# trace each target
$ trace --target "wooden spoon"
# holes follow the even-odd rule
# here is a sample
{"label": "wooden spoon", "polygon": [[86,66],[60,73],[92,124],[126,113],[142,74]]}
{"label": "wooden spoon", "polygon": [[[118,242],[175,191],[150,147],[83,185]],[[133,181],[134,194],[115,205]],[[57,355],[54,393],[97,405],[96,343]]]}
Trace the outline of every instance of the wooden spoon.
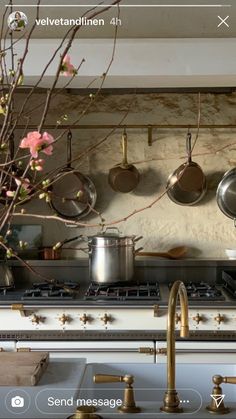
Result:
{"label": "wooden spoon", "polygon": [[166,252],[138,252],[137,255],[140,256],[146,256],[161,257],[169,259],[179,259],[185,256],[187,252],[188,248],[185,246],[178,246],[180,247],[173,248],[171,249]]}

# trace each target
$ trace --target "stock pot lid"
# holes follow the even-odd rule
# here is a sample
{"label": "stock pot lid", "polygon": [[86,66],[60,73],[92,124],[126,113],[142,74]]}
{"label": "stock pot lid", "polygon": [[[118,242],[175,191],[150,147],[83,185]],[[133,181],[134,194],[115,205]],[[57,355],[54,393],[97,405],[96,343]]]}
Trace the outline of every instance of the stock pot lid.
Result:
{"label": "stock pot lid", "polygon": [[90,240],[99,238],[114,239],[127,239],[134,240],[136,236],[134,235],[130,236],[126,236],[121,233],[118,228],[112,227],[111,228],[107,228],[105,231],[101,232],[99,232],[93,236],[89,236],[88,239]]}

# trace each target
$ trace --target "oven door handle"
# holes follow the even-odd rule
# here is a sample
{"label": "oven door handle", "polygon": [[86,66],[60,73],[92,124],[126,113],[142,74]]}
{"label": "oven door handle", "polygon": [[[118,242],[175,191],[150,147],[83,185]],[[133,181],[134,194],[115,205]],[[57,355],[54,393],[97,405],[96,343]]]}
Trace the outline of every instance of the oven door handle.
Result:
{"label": "oven door handle", "polygon": [[[155,349],[151,347],[131,348],[86,348],[88,347],[79,348],[51,347],[39,346],[31,348],[29,347],[22,348],[18,348],[18,352],[23,349],[30,351],[43,351],[54,352],[71,353],[75,352],[80,353],[118,353],[116,352],[123,353],[137,353],[149,355],[167,355],[167,348],[159,348]],[[196,348],[185,348],[181,349],[176,349],[176,355],[187,354],[218,354],[229,353],[236,354],[236,349],[216,349],[212,348],[208,349]]]}
{"label": "oven door handle", "polygon": [[[200,348],[184,348],[178,349],[178,347],[175,351],[176,355],[183,354],[218,354],[229,353],[236,354],[236,348],[234,349],[219,349],[209,348],[211,349],[204,348],[206,349]],[[167,348],[157,348],[156,350],[150,347],[142,347],[138,349],[141,354],[152,355],[167,355]]]}
{"label": "oven door handle", "polygon": [[[236,353],[236,348],[234,349],[216,349],[212,348],[208,349],[194,348],[185,348],[181,349],[176,349],[175,351],[177,355],[180,354],[214,354],[233,353],[231,354]],[[159,348],[157,349],[156,350],[156,355],[167,355],[167,348]]]}
{"label": "oven door handle", "polygon": [[29,351],[45,351],[52,352],[71,353],[76,352],[81,353],[85,353],[83,352],[90,353],[118,353],[116,352],[123,353],[135,353],[139,352],[139,348],[85,348],[87,347],[81,348],[63,348],[49,347],[45,347],[41,346],[43,347],[37,347],[29,348],[31,347],[23,348],[18,348],[18,352],[19,351],[23,349],[27,349]]}

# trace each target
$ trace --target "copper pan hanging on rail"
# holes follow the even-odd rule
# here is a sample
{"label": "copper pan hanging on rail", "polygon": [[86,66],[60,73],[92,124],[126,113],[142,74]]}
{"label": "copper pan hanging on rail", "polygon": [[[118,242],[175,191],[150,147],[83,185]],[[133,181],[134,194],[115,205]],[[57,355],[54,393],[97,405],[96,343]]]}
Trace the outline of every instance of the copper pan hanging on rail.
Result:
{"label": "copper pan hanging on rail", "polygon": [[186,162],[181,165],[169,176],[166,187],[169,198],[175,203],[179,205],[183,205],[188,206],[194,205],[201,201],[205,194],[207,190],[207,185],[206,178],[201,168],[197,163],[192,161],[192,156],[191,133],[188,131],[186,141],[186,149],[188,158]]}
{"label": "copper pan hanging on rail", "polygon": [[109,172],[108,181],[113,190],[117,192],[128,193],[134,190],[137,186],[139,182],[140,176],[139,172],[136,167],[128,162],[127,153],[127,135],[125,129],[122,136],[122,143],[123,159],[121,163],[111,168]]}

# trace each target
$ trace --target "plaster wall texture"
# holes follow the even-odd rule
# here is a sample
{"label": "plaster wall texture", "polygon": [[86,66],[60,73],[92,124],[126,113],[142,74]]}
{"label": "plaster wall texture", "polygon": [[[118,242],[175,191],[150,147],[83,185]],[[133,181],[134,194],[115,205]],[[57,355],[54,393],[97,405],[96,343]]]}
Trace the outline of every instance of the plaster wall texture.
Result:
{"label": "plaster wall texture", "polygon": [[[201,129],[198,141],[194,150],[193,160],[200,164],[206,174],[208,183],[208,193],[198,205],[185,207],[174,204],[166,195],[151,208],[142,212],[117,225],[124,234],[135,234],[143,236],[142,245],[145,250],[155,251],[164,250],[179,245],[186,245],[190,247],[189,256],[199,258],[220,258],[225,256],[225,248],[236,248],[236,232],[233,221],[221,213],[217,205],[215,197],[217,186],[224,172],[236,166],[236,129]],[[82,172],[90,176],[96,185],[98,196],[96,209],[101,212],[106,221],[114,221],[124,218],[132,212],[150,204],[164,191],[168,176],[184,161],[186,129],[162,129],[153,131],[153,146],[148,146],[146,129],[128,129],[128,152],[129,160],[135,163],[141,175],[140,183],[133,193],[123,194],[114,192],[110,187],[107,180],[109,169],[121,161],[122,157],[120,140],[122,131],[118,128],[102,145],[82,159],[72,165]],[[81,120],[81,124],[118,124],[126,114],[125,123],[130,124],[195,124],[197,120],[197,108],[198,98],[196,94],[134,94],[117,95],[101,95]],[[201,124],[236,124],[236,94],[201,94]],[[73,95],[68,93],[58,95],[53,102],[46,122],[53,125],[63,114],[67,114],[70,122],[77,119],[90,100],[89,95]],[[70,229],[62,223],[53,221],[42,221],[44,228],[44,245],[51,245],[59,240],[78,234],[95,234],[100,228],[82,228]],[[108,132],[108,130],[73,130],[73,157],[75,158],[81,151],[102,139]],[[53,157],[47,158],[46,169],[63,165],[66,160],[66,135],[55,147]],[[29,211],[37,209],[41,214],[52,214],[46,203],[37,200],[24,206]],[[42,101],[42,94],[35,94],[30,105],[31,109]],[[85,256],[82,252],[64,250],[64,257]],[[84,221],[93,224],[100,220],[93,215],[89,215]],[[32,115],[31,123],[37,123],[40,113],[38,108]],[[19,218],[20,223],[40,223],[40,221]],[[235,144],[218,153],[217,150],[233,143]],[[24,98],[24,94],[19,94],[19,106]],[[192,130],[193,138],[195,138],[196,130]],[[18,130],[17,135],[19,139],[21,134]]]}

